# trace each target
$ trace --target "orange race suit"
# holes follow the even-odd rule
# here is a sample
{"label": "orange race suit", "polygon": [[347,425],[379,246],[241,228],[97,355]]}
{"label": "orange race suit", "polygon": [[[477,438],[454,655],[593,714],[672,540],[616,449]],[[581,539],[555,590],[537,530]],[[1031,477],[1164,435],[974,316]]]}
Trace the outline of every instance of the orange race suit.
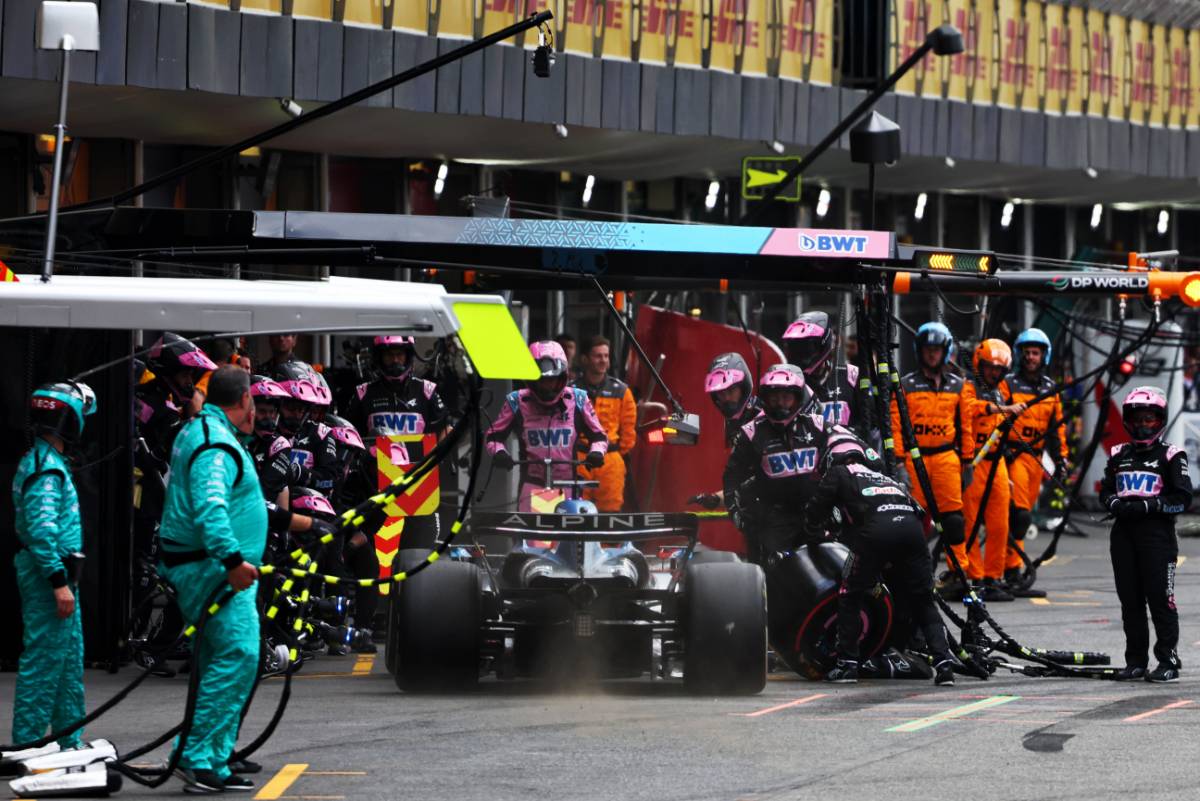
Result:
{"label": "orange race suit", "polygon": [[[983,458],[975,469],[972,480],[963,492],[965,532],[968,542],[979,514],[983,514],[987,535],[986,556],[981,555],[982,527],[968,553],[967,544],[952,546],[969,579],[976,581],[986,578],[1000,580],[1004,575],[1008,550],[1010,490],[1007,466],[999,447],[993,447]],[[988,388],[985,383],[968,381],[964,390],[967,406],[966,426],[972,435],[976,452],[982,448],[1004,419],[1003,413],[988,414],[988,405],[998,406],[1004,403],[1003,381],[995,388]],[[980,509],[989,475],[995,471],[984,509]]]}
{"label": "orange race suit", "polygon": [[584,497],[594,502],[600,512],[619,512],[623,507],[626,470],[624,458],[635,446],[637,438],[636,426],[637,416],[636,405],[631,391],[625,383],[612,376],[606,376],[598,386],[590,386],[582,376],[576,383],[577,387],[586,391],[610,445],[603,466],[594,469],[580,468],[581,478],[600,481],[600,486],[594,489],[585,490]]}
{"label": "orange race suit", "polygon": [[[1063,415],[1061,396],[1056,393],[1030,407],[1018,417],[1008,437],[1005,453],[1012,486],[1010,516],[1010,530],[1020,546],[1032,521],[1032,510],[1036,504],[1045,473],[1041,461],[1043,450],[1047,451],[1055,462],[1064,465],[1068,454],[1068,445],[1062,431]],[[1008,404],[1025,403],[1055,386],[1053,380],[1041,373],[1032,381],[1018,371],[1008,376],[1002,384],[1001,389]],[[1006,567],[1011,570],[1022,566],[1017,548],[1010,548]],[[1064,478],[1063,471],[1058,470],[1059,479]]]}
{"label": "orange race suit", "polygon": [[[938,510],[948,541],[961,540],[963,527],[962,508],[962,465],[972,458],[974,451],[970,433],[963,423],[968,417],[963,378],[944,370],[937,384],[918,369],[901,378],[901,386],[906,396],[914,435],[929,477]],[[923,506],[929,507],[915,470],[911,456],[905,448],[897,402],[894,398],[891,403],[892,429],[897,457],[905,459],[914,495]]]}

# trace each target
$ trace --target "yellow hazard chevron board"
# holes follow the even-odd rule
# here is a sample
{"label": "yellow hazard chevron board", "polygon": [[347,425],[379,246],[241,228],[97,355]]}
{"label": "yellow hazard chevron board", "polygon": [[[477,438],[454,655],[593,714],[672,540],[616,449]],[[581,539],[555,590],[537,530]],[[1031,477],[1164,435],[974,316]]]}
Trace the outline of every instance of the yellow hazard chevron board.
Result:
{"label": "yellow hazard chevron board", "polygon": [[[389,517],[375,535],[375,547],[380,566],[380,578],[389,578],[392,574],[392,565],[401,543],[405,520],[409,517],[436,514],[440,501],[439,470],[433,469],[385,508]],[[412,465],[405,443],[422,442],[422,453],[428,454],[436,444],[436,435],[413,435],[394,435],[377,437],[375,442],[378,488],[383,490],[408,471]],[[383,584],[379,589],[381,594],[387,595],[391,584]]]}
{"label": "yellow hazard chevron board", "polygon": [[19,282],[17,276],[4,262],[0,261],[0,282]]}

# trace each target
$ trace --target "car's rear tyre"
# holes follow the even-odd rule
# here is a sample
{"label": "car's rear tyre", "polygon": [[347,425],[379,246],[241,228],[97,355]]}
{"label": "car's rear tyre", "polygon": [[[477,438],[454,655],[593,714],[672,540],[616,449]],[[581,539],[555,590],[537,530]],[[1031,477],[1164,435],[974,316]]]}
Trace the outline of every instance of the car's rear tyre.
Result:
{"label": "car's rear tyre", "polygon": [[[394,675],[396,670],[399,635],[397,624],[399,609],[398,598],[408,584],[408,581],[388,584],[389,594],[380,598],[380,603],[386,608],[387,624],[385,646],[385,665],[388,672]],[[393,561],[393,572],[410,570],[425,560],[429,553],[429,549],[419,548],[399,549]]]}
{"label": "car's rear tyre", "polygon": [[741,561],[737,554],[729,551],[713,550],[700,547],[695,550],[688,562],[689,565],[733,563],[737,563]]}
{"label": "car's rear tyre", "polygon": [[685,573],[683,590],[684,684],[690,692],[705,694],[754,694],[762,691],[767,681],[767,617],[765,579],[757,564],[722,562],[689,565]]}
{"label": "car's rear tyre", "polygon": [[407,691],[437,691],[470,689],[478,683],[480,664],[480,597],[479,568],[474,564],[448,561],[435,564],[404,584],[403,590],[393,600],[394,620],[389,629],[389,643],[394,637],[395,668],[393,674],[398,688]]}

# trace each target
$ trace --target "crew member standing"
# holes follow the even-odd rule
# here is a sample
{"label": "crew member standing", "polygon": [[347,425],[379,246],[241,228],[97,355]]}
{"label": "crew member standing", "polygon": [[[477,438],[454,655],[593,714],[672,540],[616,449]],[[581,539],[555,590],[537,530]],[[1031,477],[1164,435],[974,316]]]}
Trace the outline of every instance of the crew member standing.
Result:
{"label": "crew member standing", "polygon": [[253,432],[254,410],[249,373],[235,366],[222,366],[210,377],[208,398],[198,417],[188,422],[176,438],[161,530],[161,574],[174,586],[181,611],[190,625],[198,624],[215,590],[230,586],[236,591],[205,624],[196,645],[193,669],[200,673],[193,724],[182,751],[177,772],[189,792],[211,793],[253,788],[252,782],[231,773],[228,763],[235,745],[243,707],[248,702],[257,671],[260,647],[259,618],[255,603],[255,586],[267,535],[267,512],[252,456],[239,443],[240,436]]}
{"label": "crew member standing", "polygon": [[[69,381],[40,386],[32,395],[30,418],[35,437],[33,447],[21,458],[12,486],[18,543],[15,561],[23,627],[23,647],[15,686],[12,734],[14,744],[28,743],[46,736],[48,726],[54,732],[84,717],[83,650],[81,619],[77,598],[83,543],[79,504],[69,465],[64,456],[66,449],[79,443],[86,417],[95,411],[95,396],[89,386]],[[78,747],[83,735],[82,728],[57,740],[63,749]]]}
{"label": "crew member standing", "polygon": [[[1002,584],[1008,551],[1010,490],[1008,470],[1000,448],[993,446],[975,470],[965,463],[963,500],[965,537],[969,541],[979,515],[983,515],[986,532],[986,550],[981,550],[982,537],[977,534],[968,552],[967,543],[951,546],[968,578],[975,582],[982,582],[982,599],[991,602],[1011,602],[1015,596]],[[986,339],[979,344],[974,353],[975,380],[967,382],[964,391],[968,410],[964,420],[965,427],[973,434],[975,451],[982,449],[1007,416],[1019,414],[1025,407],[1004,404],[1003,379],[1012,364],[1011,348],[1000,339]]]}
{"label": "crew member standing", "polygon": [[801,314],[783,333],[783,343],[788,362],[799,366],[805,372],[807,384],[814,397],[810,413],[821,414],[828,424],[850,427],[863,436],[868,435],[866,411],[870,401],[859,387],[859,368],[851,362],[841,366],[834,365],[835,336],[826,312],[815,311]]}
{"label": "crew member standing", "polygon": [[610,447],[606,454],[603,466],[594,470],[585,467],[580,470],[581,478],[600,481],[598,488],[585,490],[584,497],[594,502],[600,512],[620,512],[623,506],[626,471],[625,459],[637,442],[637,409],[631,390],[625,383],[608,374],[611,358],[611,343],[604,336],[595,336],[589,342],[583,356],[584,370],[576,386],[586,391],[598,418],[607,436]]}
{"label": "crew member standing", "polygon": [[1009,527],[1015,547],[1011,546],[1006,565],[1005,578],[1011,588],[1020,585],[1022,566],[1019,549],[1023,548],[1023,541],[1032,522],[1032,511],[1037,502],[1045,473],[1042,462],[1043,452],[1049,453],[1054,465],[1055,475],[1060,482],[1065,480],[1068,445],[1061,429],[1063,421],[1061,396],[1057,392],[1029,406],[1034,398],[1054,388],[1054,381],[1044,373],[1050,362],[1052,347],[1048,336],[1038,328],[1030,328],[1019,335],[1015,342],[1019,362],[1018,369],[1006,379],[1008,403],[1029,405],[1012,426],[1006,445],[1006,458],[1012,489]]}
{"label": "crew member standing", "polygon": [[900,382],[908,404],[915,443],[905,443],[897,401],[891,401],[892,429],[897,457],[904,459],[914,496],[925,508],[929,507],[909,450],[918,447],[927,472],[942,525],[944,543],[951,546],[964,543],[964,529],[962,491],[965,481],[963,464],[969,464],[974,452],[969,431],[963,423],[967,416],[964,380],[946,369],[946,364],[954,337],[943,323],[929,322],[918,328],[914,344],[919,369],[905,375]]}
{"label": "crew member standing", "polygon": [[[1177,682],[1182,664],[1177,653],[1179,626],[1174,587],[1178,556],[1175,517],[1189,508],[1193,499],[1186,452],[1162,441],[1167,419],[1167,399],[1159,388],[1143,386],[1130,390],[1122,404],[1123,424],[1132,441],[1113,447],[1101,484],[1100,501],[1115,519],[1111,532],[1110,551],[1126,640],[1125,665],[1119,676],[1125,680],[1142,679],[1153,683]],[[1159,665],[1147,674],[1149,641],[1146,611],[1148,606],[1157,637],[1153,650]]]}

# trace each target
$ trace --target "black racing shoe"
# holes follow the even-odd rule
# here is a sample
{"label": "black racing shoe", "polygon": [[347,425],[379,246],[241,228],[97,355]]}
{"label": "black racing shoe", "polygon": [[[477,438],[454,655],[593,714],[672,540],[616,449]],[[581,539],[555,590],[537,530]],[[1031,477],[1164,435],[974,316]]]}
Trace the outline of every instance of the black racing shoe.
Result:
{"label": "black racing shoe", "polygon": [[835,667],[826,674],[826,681],[831,683],[846,684],[857,683],[859,676],[858,661],[838,659]]}
{"label": "black racing shoe", "polygon": [[252,761],[243,759],[241,760],[231,760],[227,765],[233,774],[246,775],[261,773],[262,769],[262,765]]}
{"label": "black racing shoe", "polygon": [[1027,584],[1021,568],[1013,568],[1005,571],[1003,582],[1006,590],[1016,598],[1043,598],[1047,595],[1045,591],[1033,588],[1031,584]]}
{"label": "black racing shoe", "polygon": [[1145,681],[1152,683],[1173,683],[1178,681],[1180,677],[1180,672],[1178,668],[1173,665],[1160,662],[1155,669],[1144,675]]}
{"label": "black racing shoe", "polygon": [[232,774],[223,780],[224,790],[234,792],[248,792],[255,790],[255,783],[236,774]]}
{"label": "black racing shoe", "polygon": [[989,579],[985,578],[976,588],[977,595],[985,602],[989,603],[1006,602],[1011,602],[1015,600],[1013,595],[1001,584],[994,579]]}
{"label": "black racing shoe", "polygon": [[957,601],[961,601],[967,593],[967,586],[958,578],[957,574],[948,572],[942,574],[937,587],[937,592],[944,600]]}
{"label": "black racing shoe", "polygon": [[1135,681],[1145,679],[1147,671],[1145,667],[1137,666],[1131,666],[1127,665],[1117,672],[1116,677],[1116,681]]}
{"label": "black racing shoe", "polygon": [[953,686],[955,683],[953,662],[948,658],[937,663],[934,667],[935,671],[934,684],[938,686]]}
{"label": "black racing shoe", "polygon": [[184,782],[184,792],[191,794],[217,794],[225,791],[225,786],[223,781],[216,772],[208,769],[193,769],[181,767],[177,767],[174,774]]}

